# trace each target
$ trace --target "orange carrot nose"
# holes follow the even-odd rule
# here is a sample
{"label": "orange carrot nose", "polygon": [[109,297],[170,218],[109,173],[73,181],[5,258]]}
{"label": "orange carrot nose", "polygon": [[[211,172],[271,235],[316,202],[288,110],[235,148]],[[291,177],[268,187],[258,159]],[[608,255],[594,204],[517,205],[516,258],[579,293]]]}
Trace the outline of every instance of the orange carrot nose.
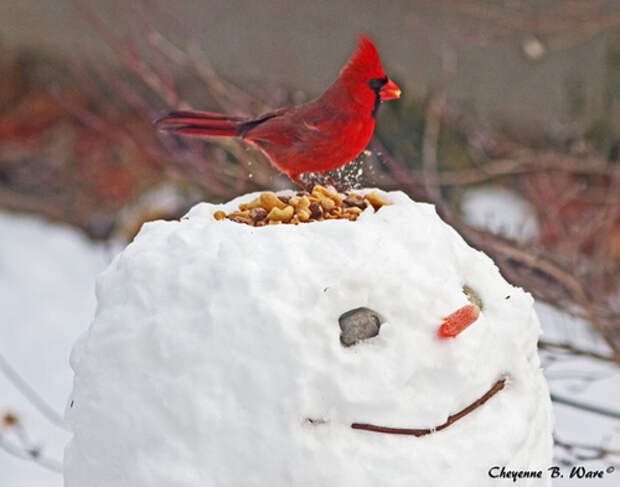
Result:
{"label": "orange carrot nose", "polygon": [[379,94],[381,100],[385,100],[396,99],[400,97],[401,93],[400,89],[392,80],[388,80],[386,84],[380,89]]}
{"label": "orange carrot nose", "polygon": [[465,329],[477,320],[480,314],[480,308],[476,305],[470,304],[462,307],[445,318],[443,323],[438,330],[439,337],[444,338],[451,338],[455,337]]}

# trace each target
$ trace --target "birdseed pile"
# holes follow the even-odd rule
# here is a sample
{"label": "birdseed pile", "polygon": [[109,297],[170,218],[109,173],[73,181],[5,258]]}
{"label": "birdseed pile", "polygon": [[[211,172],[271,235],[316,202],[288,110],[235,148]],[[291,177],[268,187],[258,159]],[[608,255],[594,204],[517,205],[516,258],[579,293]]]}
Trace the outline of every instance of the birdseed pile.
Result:
{"label": "birdseed pile", "polygon": [[391,205],[376,190],[364,195],[356,193],[344,193],[334,192],[317,184],[310,193],[301,191],[294,196],[287,196],[277,195],[272,192],[263,192],[260,196],[248,203],[240,204],[238,210],[227,214],[223,211],[218,211],[213,214],[216,220],[228,219],[240,223],[256,226],[260,226],[280,224],[295,224],[336,219],[346,219],[354,222],[367,207],[372,206],[376,213],[382,206]]}

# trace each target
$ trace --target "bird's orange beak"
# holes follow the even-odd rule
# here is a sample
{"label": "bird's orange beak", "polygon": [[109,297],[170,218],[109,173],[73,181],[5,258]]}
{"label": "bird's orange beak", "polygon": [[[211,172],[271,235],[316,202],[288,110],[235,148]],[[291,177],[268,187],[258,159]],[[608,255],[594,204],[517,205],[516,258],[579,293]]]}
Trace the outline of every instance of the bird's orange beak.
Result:
{"label": "bird's orange beak", "polygon": [[379,90],[380,100],[387,100],[396,99],[400,98],[401,92],[400,88],[391,80],[387,80],[389,81]]}

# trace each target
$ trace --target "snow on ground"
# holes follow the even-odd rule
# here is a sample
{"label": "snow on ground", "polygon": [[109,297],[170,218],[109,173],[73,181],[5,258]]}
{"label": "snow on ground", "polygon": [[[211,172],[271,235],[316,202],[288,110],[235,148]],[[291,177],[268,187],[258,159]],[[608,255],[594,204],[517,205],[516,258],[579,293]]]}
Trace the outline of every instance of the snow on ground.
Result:
{"label": "snow on ground", "polygon": [[[68,354],[77,337],[85,330],[92,318],[95,306],[94,289],[94,278],[111,260],[111,250],[101,245],[93,244],[76,231],[66,227],[47,223],[37,218],[0,212],[0,353],[61,417],[71,390],[73,375],[68,362]],[[44,456],[62,461],[63,449],[70,435],[49,421],[0,373],[0,416],[10,411],[18,415],[33,446],[40,446]],[[13,457],[0,448],[0,487],[58,487],[62,485],[62,476],[30,462]],[[6,435],[5,440],[15,443],[19,440],[12,435]]]}
{"label": "snow on ground", "polygon": [[[543,364],[551,392],[569,399],[616,411],[620,411],[620,370],[614,365],[587,358],[574,358],[551,362],[543,353]],[[464,216],[473,224],[499,233],[524,243],[536,235],[535,217],[528,204],[517,195],[507,190],[495,188],[482,188],[466,193],[463,203]],[[610,449],[620,450],[620,421],[560,404],[554,403],[554,411],[556,422],[555,433],[560,440],[569,443],[605,446]],[[603,354],[609,353],[609,349],[602,339],[592,331],[591,327],[586,323],[543,303],[535,303],[543,330],[543,339],[552,342],[570,343],[577,347]],[[593,484],[602,487],[620,486],[620,471],[616,470],[611,474],[597,480],[567,479],[570,469],[561,468],[565,478],[554,480],[553,487],[562,487]],[[593,469],[605,469],[609,467],[609,461],[594,461],[582,464]],[[561,449],[556,449],[556,461],[566,457]]]}

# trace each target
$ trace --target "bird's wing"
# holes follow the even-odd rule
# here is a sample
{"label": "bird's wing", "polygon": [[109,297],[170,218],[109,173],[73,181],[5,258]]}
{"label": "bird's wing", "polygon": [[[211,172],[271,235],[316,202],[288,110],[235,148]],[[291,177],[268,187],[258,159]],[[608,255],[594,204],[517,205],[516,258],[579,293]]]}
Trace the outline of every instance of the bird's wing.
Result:
{"label": "bird's wing", "polygon": [[241,124],[239,128],[239,135],[245,138],[251,132],[253,133],[249,138],[254,141],[255,137],[254,134],[258,132],[262,132],[262,130],[257,131],[256,128],[262,126],[265,122],[270,121],[274,121],[277,119],[283,117],[281,116],[292,109],[289,107],[285,107],[266,113],[255,119],[247,121]]}
{"label": "bird's wing", "polygon": [[248,139],[255,142],[265,142],[271,145],[289,146],[295,144],[300,151],[318,144],[322,144],[333,138],[342,124],[340,117],[326,110],[318,110],[314,103],[304,105],[284,108],[268,114],[255,121],[247,122],[243,125],[252,125],[246,133]]}

